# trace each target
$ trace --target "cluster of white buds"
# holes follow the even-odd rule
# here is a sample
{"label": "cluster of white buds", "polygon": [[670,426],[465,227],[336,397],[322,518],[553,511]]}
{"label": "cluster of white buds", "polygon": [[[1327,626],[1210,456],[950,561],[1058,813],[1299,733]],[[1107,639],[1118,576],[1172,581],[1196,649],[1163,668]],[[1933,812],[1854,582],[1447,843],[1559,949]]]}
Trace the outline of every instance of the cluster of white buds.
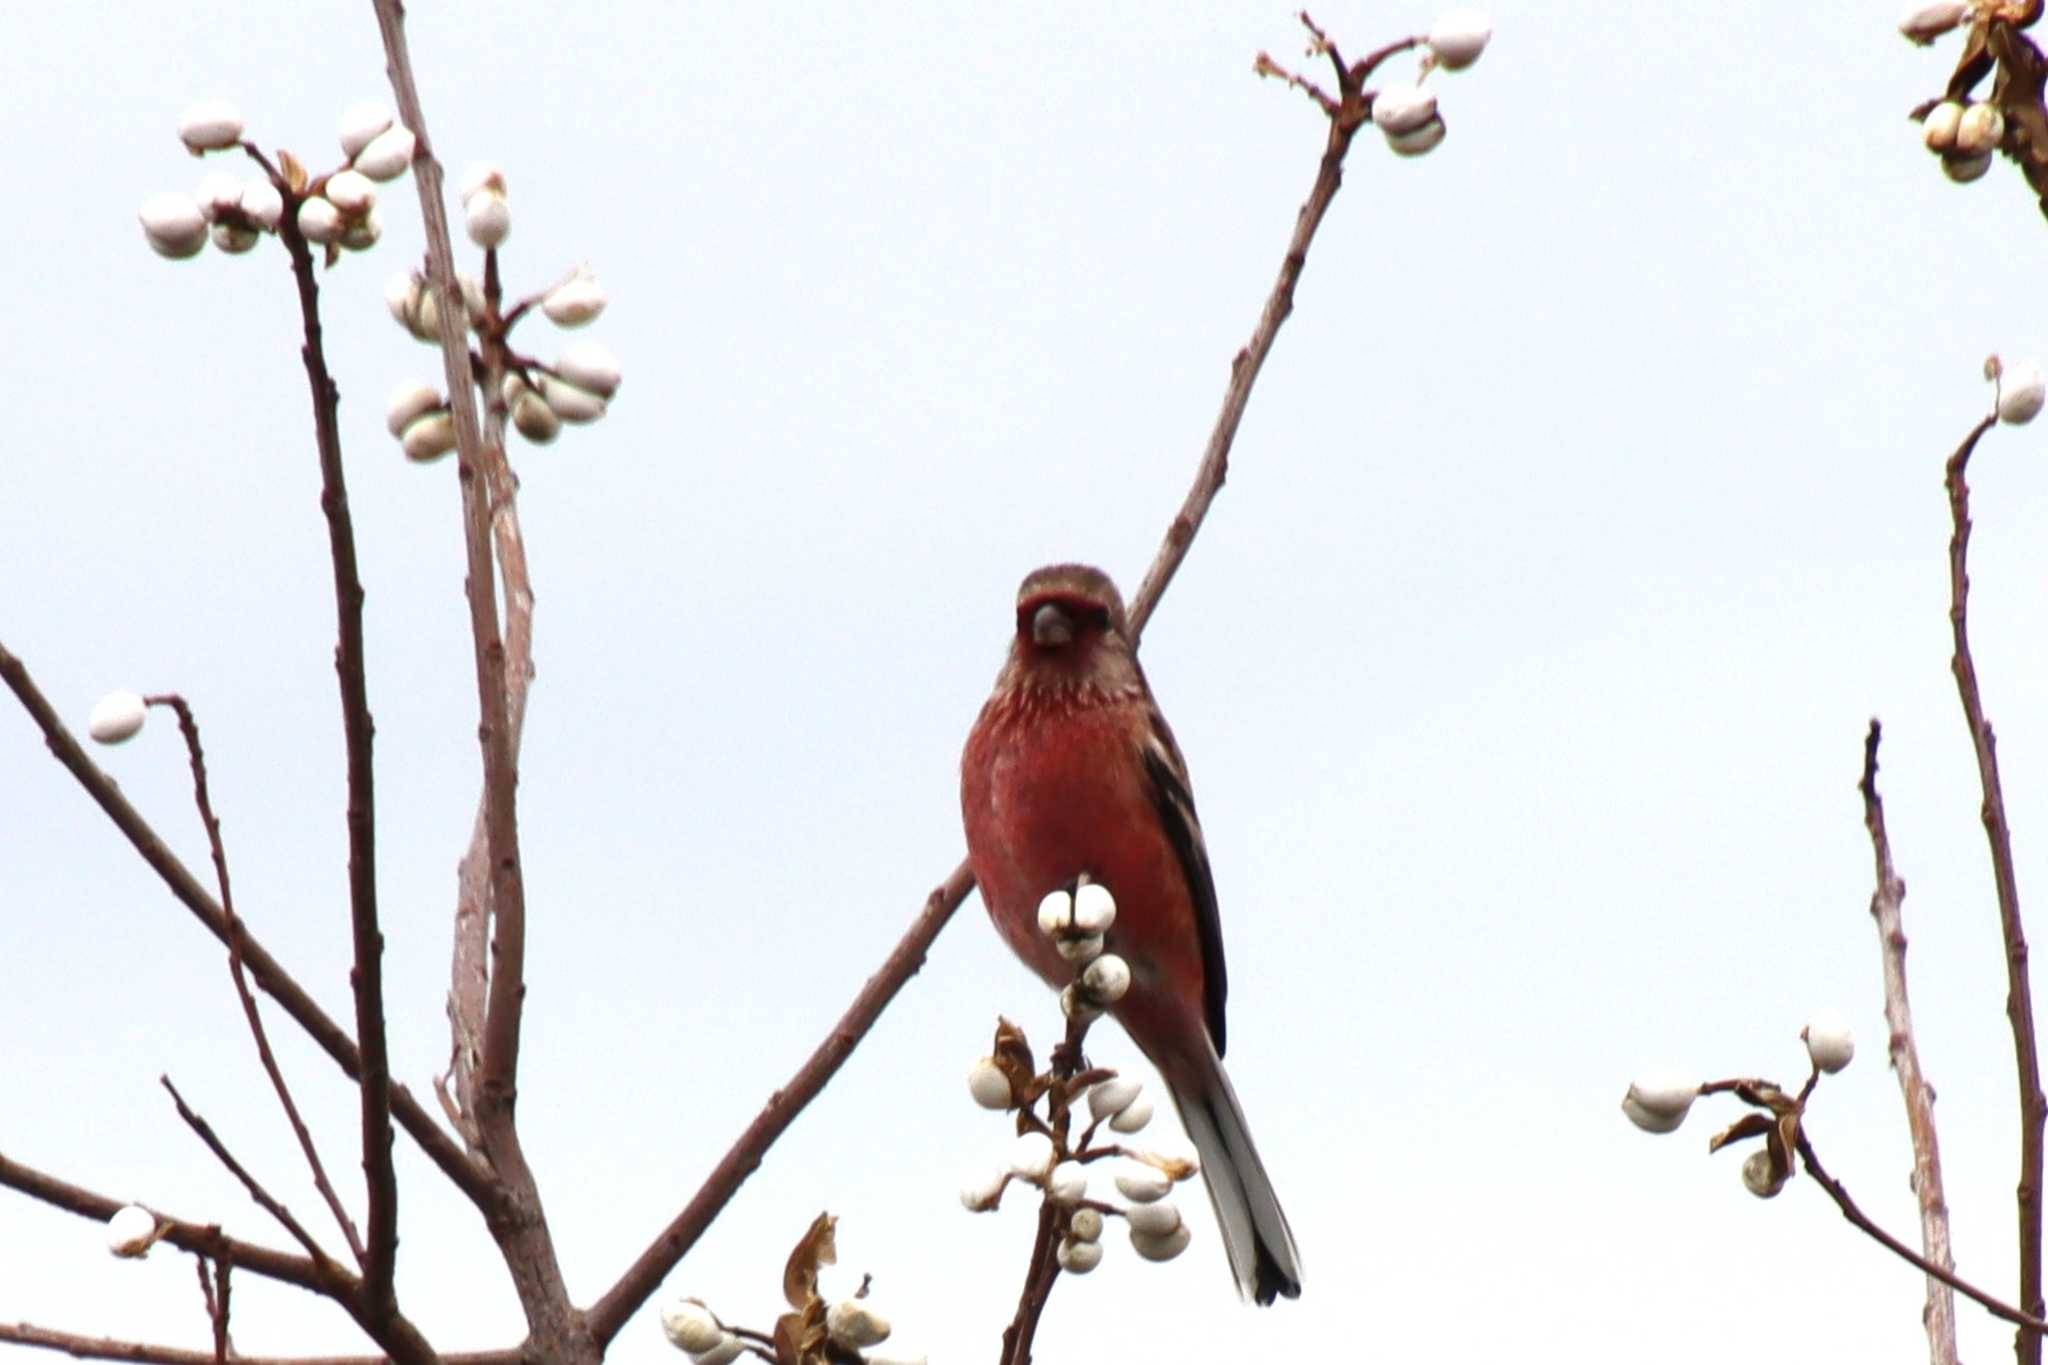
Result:
{"label": "cluster of white buds", "polygon": [[117,1257],[135,1259],[144,1257],[165,1230],[151,1212],[137,1205],[128,1205],[120,1209],[109,1218],[106,1225],[107,1246],[110,1253]]}
{"label": "cluster of white buds", "polygon": [[743,1343],[698,1298],[680,1298],[663,1306],[660,1316],[663,1330],[669,1341],[688,1356],[694,1365],[727,1365],[745,1350]]}
{"label": "cluster of white buds", "polygon": [[1061,992],[1062,1009],[1069,1018],[1092,1018],[1121,999],[1131,986],[1129,964],[1119,955],[1105,951],[1107,934],[1116,918],[1116,902],[1106,886],[1084,879],[1072,894],[1062,888],[1049,893],[1038,906],[1037,917],[1040,931],[1053,940],[1059,954],[1079,968],[1078,978]]}
{"label": "cluster of white buds", "polygon": [[146,718],[147,700],[134,691],[118,690],[101,697],[88,714],[87,727],[89,736],[99,743],[111,745],[125,742],[141,731]]}
{"label": "cluster of white buds", "polygon": [[[696,1365],[728,1365],[750,1348],[747,1341],[721,1321],[700,1299],[683,1297],[664,1304],[659,1315],[665,1336]],[[854,1295],[831,1303],[824,1311],[825,1336],[837,1351],[830,1354],[833,1360],[856,1359],[867,1365],[924,1365],[923,1360],[887,1359],[869,1353],[872,1348],[885,1342],[892,1334],[891,1323],[867,1302],[864,1287]]]}
{"label": "cluster of white buds", "polygon": [[1447,131],[1434,94],[1423,85],[1432,70],[1459,71],[1476,63],[1491,37],[1491,20],[1479,10],[1460,8],[1446,12],[1435,21],[1424,42],[1415,80],[1387,86],[1373,94],[1372,118],[1393,151],[1406,157],[1428,153],[1443,141]]}
{"label": "cluster of white buds", "polygon": [[1968,183],[1984,176],[2004,137],[2006,121],[1996,104],[1986,101],[1959,101],[1950,99],[1936,104],[1926,114],[1922,128],[1925,147],[1940,157],[1945,174],[1958,183]]}
{"label": "cluster of white buds", "polygon": [[501,168],[489,163],[475,163],[467,171],[461,186],[467,234],[475,244],[487,250],[495,249],[507,239],[511,224],[506,180]]}
{"label": "cluster of white buds", "polygon": [[2014,425],[2023,425],[2033,420],[2041,411],[2048,398],[2048,382],[2038,361],[2024,361],[2008,366],[1995,354],[1986,358],[1983,369],[1984,376],[1995,384],[1995,413],[2001,421]]}
{"label": "cluster of white buds", "polygon": [[387,429],[399,441],[406,456],[417,462],[431,462],[449,453],[456,446],[456,432],[452,411],[437,389],[416,381],[406,381],[394,390],[387,404]]}

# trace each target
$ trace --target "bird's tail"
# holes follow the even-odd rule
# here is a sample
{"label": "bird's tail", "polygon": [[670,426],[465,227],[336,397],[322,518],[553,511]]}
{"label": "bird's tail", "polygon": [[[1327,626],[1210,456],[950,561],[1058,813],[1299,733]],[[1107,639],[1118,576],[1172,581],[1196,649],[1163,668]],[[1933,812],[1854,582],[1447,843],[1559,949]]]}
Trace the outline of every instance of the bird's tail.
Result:
{"label": "bird's tail", "polygon": [[1197,1085],[1169,1086],[1186,1132],[1196,1149],[1240,1293],[1265,1306],[1278,1297],[1297,1298],[1301,1289],[1300,1259],[1289,1225],[1251,1138],[1246,1121],[1220,1059],[1209,1048]]}

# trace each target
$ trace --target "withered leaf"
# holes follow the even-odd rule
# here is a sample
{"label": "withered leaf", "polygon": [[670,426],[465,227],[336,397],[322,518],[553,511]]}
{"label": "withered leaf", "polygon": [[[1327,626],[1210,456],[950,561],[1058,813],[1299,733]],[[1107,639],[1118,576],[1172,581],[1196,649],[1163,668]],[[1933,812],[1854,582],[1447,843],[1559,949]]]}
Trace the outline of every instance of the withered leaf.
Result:
{"label": "withered leaf", "polygon": [[1728,1145],[1770,1132],[1773,1128],[1773,1118],[1762,1113],[1750,1113],[1742,1116],[1710,1140],[1709,1147],[1710,1154]]}
{"label": "withered leaf", "polygon": [[791,1252],[785,1268],[783,1287],[786,1300],[793,1310],[804,1310],[817,1300],[816,1287],[820,1266],[836,1264],[835,1217],[827,1212],[821,1212]]}
{"label": "withered leaf", "polygon": [[309,182],[309,173],[301,162],[288,150],[280,149],[277,154],[278,167],[291,191],[295,194],[303,194]]}

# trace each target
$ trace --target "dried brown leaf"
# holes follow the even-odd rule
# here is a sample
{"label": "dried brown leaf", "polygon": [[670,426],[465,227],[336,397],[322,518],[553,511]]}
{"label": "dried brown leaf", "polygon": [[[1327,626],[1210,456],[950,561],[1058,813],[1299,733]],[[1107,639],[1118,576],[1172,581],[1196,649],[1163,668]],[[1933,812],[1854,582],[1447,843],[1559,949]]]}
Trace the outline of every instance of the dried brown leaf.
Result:
{"label": "dried brown leaf", "polygon": [[820,1213],[793,1249],[786,1264],[783,1285],[786,1300],[792,1308],[801,1312],[817,1300],[816,1286],[820,1267],[836,1263],[835,1217],[827,1212]]}

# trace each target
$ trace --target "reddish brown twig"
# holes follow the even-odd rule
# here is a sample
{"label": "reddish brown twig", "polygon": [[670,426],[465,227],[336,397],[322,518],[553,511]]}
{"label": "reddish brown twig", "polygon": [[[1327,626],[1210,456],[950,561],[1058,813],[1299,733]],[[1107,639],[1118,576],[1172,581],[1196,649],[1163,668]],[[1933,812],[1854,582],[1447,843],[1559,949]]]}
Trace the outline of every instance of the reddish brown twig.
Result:
{"label": "reddish brown twig", "polygon": [[[1889,1057],[1901,1089],[1914,1156],[1914,1188],[1920,1213],[1922,1249],[1929,1262],[1952,1270],[1954,1265],[1933,1107],[1934,1093],[1922,1070],[1914,1037],[1905,966],[1907,942],[1902,925],[1902,902],[1907,889],[1893,867],[1881,799],[1876,786],[1881,725],[1874,717],[1868,726],[1859,788],[1874,856],[1876,885],[1869,905],[1880,943]],[[1953,1290],[1937,1276],[1929,1275],[1924,1319],[1933,1365],[1954,1365],[1957,1358]]]}
{"label": "reddish brown twig", "polygon": [[1061,1212],[1058,1204],[1048,1196],[1041,1204],[1034,1243],[1027,1266],[1027,1274],[1015,1316],[1003,1332],[1000,1365],[1029,1365],[1035,1332],[1059,1273],[1057,1228]]}
{"label": "reddish brown twig", "polygon": [[[1992,727],[1985,715],[1967,632],[1968,577],[1967,552],[1971,529],[1966,467],[1980,439],[1997,421],[1995,413],[1978,422],[1947,462],[1945,480],[1953,522],[1949,551],[1951,590],[1950,618],[1954,645],[1952,667],[1978,765],[1982,795],[1981,817],[1988,842],[2005,948],[2008,981],[2007,1012],[2013,1036],[2020,1103],[2021,1168],[2017,1189],[2021,1307],[2034,1320],[2043,1317],[2042,1200],[2044,1122],[2048,1122],[2048,1101],[2042,1090],[2025,938]],[[2042,1351],[2037,1337],[2021,1341],[2021,1365],[2039,1365]]]}
{"label": "reddish brown twig", "polygon": [[[0,1325],[0,1343],[60,1352],[75,1358],[138,1362],[144,1365],[218,1365],[217,1353],[75,1333],[24,1322]],[[388,1365],[390,1358],[382,1355],[275,1357],[232,1355],[235,1365]],[[438,1357],[442,1365],[520,1365],[521,1355],[515,1348],[491,1351],[451,1353]]]}
{"label": "reddish brown twig", "polygon": [[160,1076],[160,1084],[170,1094],[179,1116],[224,1167],[242,1184],[253,1200],[276,1220],[304,1249],[317,1268],[338,1270],[331,1258],[282,1202],[275,1198],[236,1158],[206,1120],[190,1108],[168,1076]]}

